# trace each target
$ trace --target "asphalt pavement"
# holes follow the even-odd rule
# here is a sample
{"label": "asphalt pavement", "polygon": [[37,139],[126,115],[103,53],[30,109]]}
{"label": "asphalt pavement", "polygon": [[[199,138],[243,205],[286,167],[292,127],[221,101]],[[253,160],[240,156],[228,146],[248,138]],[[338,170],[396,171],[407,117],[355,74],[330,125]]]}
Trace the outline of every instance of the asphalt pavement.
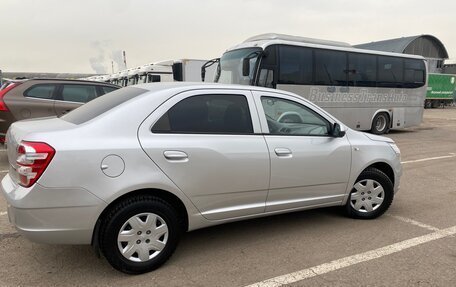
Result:
{"label": "asphalt pavement", "polygon": [[[96,257],[90,246],[71,246],[35,244],[20,235],[9,225],[4,197],[0,197],[0,286],[250,286],[404,286],[456,286],[456,108],[425,110],[424,122],[420,126],[400,131],[392,131],[388,136],[394,139],[401,150],[404,172],[401,182],[401,188],[388,212],[376,220],[355,220],[344,217],[338,208],[329,208],[294,213],[234,223],[199,230],[185,234],[172,258],[161,268],[151,273],[135,276],[125,275],[111,268],[105,259]],[[4,175],[8,165],[5,152],[0,150],[0,176]]]}

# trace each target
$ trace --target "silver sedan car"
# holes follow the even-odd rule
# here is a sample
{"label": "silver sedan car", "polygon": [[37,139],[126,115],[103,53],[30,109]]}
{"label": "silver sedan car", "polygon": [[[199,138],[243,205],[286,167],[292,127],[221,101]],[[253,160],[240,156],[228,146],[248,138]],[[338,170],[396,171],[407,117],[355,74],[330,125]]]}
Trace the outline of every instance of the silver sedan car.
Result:
{"label": "silver sedan car", "polygon": [[54,244],[91,244],[104,255],[114,268],[127,273],[143,273],[159,267],[172,255],[183,232],[223,223],[282,213],[328,206],[342,206],[350,217],[365,219],[377,218],[388,209],[399,186],[401,173],[400,151],[391,139],[352,130],[323,110],[293,93],[255,87],[208,84],[170,83],[166,84],[148,84],[120,89],[105,97],[100,97],[59,118],[47,118],[13,123],[7,134],[7,150],[10,169],[0,185],[8,204],[9,221],[26,237],[33,241]]}

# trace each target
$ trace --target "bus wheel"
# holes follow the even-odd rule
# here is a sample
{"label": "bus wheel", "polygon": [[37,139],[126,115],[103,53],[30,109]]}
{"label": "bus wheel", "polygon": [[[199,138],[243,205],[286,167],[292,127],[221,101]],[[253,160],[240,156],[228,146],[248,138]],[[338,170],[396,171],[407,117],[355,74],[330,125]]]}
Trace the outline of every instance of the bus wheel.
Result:
{"label": "bus wheel", "polygon": [[386,133],[389,129],[389,115],[386,113],[378,113],[374,118],[372,123],[371,132],[374,134],[382,134]]}

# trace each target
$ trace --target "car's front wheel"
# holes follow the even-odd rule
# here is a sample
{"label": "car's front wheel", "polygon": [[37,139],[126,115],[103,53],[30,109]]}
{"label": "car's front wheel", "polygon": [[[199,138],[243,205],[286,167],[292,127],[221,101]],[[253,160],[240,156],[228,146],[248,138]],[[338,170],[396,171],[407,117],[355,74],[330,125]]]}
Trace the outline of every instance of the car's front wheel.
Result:
{"label": "car's front wheel", "polygon": [[173,207],[165,201],[152,196],[139,196],[130,198],[113,207],[107,215],[101,233],[101,249],[108,262],[116,269],[129,274],[138,274],[151,271],[162,265],[172,254],[176,248],[181,231],[178,215]]}
{"label": "car's front wheel", "polygon": [[353,187],[345,207],[348,216],[355,218],[368,219],[373,219],[383,214],[389,207],[393,201],[394,193],[394,188],[391,179],[383,172],[375,168],[369,168],[363,171],[356,181]]}

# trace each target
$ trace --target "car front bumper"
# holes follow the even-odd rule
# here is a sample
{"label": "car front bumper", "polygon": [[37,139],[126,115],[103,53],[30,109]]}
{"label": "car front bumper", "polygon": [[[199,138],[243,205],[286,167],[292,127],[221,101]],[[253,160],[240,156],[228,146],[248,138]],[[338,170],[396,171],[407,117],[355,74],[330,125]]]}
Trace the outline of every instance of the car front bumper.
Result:
{"label": "car front bumper", "polygon": [[0,188],[7,201],[9,220],[22,235],[34,242],[54,244],[90,244],[91,242],[94,228],[99,215],[106,206],[106,203],[86,190],[79,188],[46,188],[38,184],[33,185],[31,188],[25,188],[14,183],[8,173],[1,182]]}

